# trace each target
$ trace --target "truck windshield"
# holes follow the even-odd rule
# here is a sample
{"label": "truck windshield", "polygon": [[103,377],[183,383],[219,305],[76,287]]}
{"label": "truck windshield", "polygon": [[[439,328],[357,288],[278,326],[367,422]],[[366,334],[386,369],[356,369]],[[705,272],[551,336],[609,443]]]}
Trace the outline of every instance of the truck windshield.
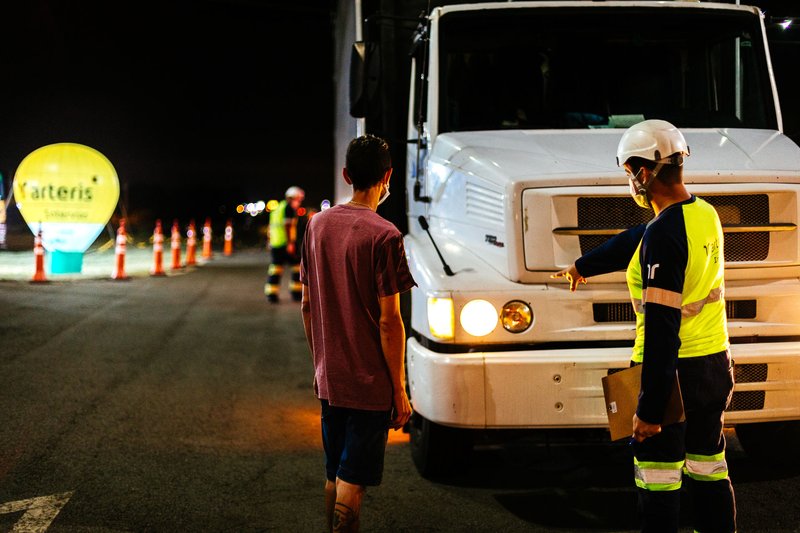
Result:
{"label": "truck windshield", "polygon": [[440,64],[440,132],[503,129],[550,129],[626,127],[642,119],[661,118],[683,128],[726,127],[778,129],[759,18],[751,12],[675,7],[657,8],[550,8],[486,10],[447,13],[439,20]]}

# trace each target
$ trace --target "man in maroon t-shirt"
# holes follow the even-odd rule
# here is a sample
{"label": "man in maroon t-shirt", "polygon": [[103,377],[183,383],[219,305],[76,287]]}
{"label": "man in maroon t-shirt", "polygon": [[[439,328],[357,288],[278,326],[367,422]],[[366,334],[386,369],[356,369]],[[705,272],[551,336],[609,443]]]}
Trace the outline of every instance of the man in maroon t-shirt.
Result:
{"label": "man in maroon t-shirt", "polygon": [[321,402],[323,444],[326,456],[326,514],[329,529],[358,532],[360,508],[366,486],[380,485],[384,455],[389,428],[400,429],[411,416],[411,407],[406,393],[404,361],[405,333],[400,313],[400,294],[416,285],[409,271],[401,235],[397,228],[374,211],[388,195],[392,171],[388,145],[378,137],[367,135],[352,140],[348,148],[343,178],[354,187],[351,201],[316,214],[309,222],[301,251],[302,311],[305,330],[315,366],[314,391]]}

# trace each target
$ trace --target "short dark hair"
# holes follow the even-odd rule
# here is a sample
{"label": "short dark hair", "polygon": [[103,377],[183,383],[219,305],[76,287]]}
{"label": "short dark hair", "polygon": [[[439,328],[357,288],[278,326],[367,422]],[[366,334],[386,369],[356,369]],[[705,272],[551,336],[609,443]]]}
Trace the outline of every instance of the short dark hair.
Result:
{"label": "short dark hair", "polygon": [[[682,183],[682,166],[664,163],[655,178],[667,185]],[[641,167],[645,167],[652,172],[656,167],[657,163],[653,161],[636,156],[628,159],[627,163],[630,165],[634,175],[638,173]]]}
{"label": "short dark hair", "polygon": [[391,157],[388,144],[384,139],[370,134],[366,134],[352,140],[349,144],[346,154],[346,169],[355,190],[366,190],[380,182],[385,172],[391,168]]}

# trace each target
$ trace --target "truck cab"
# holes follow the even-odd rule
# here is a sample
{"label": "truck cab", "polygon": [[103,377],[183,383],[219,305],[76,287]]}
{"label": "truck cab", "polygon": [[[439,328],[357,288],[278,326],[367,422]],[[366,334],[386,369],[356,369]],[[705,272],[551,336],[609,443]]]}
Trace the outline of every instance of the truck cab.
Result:
{"label": "truck cab", "polygon": [[667,119],[684,133],[692,152],[683,169],[688,190],[717,208],[725,234],[725,298],[737,385],[726,418],[749,453],[764,451],[778,437],[788,447],[800,443],[800,246],[799,238],[800,148],[784,134],[763,16],[759,8],[719,3],[672,1],[576,1],[453,3],[426,11],[411,42],[406,165],[407,221],[406,252],[418,286],[411,291],[407,349],[408,382],[414,413],[411,426],[412,455],[422,475],[446,474],[463,461],[477,432],[503,435],[505,430],[590,430],[601,433],[608,427],[601,378],[629,366],[636,320],[622,271],[594,278],[576,292],[551,276],[612,236],[653,217],[653,211],[640,208],[629,197],[627,177],[615,162],[616,147],[626,128],[644,119]]}

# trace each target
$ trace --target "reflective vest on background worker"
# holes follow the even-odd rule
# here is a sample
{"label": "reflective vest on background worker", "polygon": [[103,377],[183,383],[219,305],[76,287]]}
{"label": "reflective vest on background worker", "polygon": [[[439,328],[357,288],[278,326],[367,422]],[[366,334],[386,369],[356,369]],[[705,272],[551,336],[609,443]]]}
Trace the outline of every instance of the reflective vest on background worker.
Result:
{"label": "reflective vest on background worker", "polygon": [[285,247],[288,243],[288,238],[285,225],[285,216],[288,203],[285,199],[278,203],[278,207],[270,212],[269,225],[269,239],[271,247],[276,248]]}

